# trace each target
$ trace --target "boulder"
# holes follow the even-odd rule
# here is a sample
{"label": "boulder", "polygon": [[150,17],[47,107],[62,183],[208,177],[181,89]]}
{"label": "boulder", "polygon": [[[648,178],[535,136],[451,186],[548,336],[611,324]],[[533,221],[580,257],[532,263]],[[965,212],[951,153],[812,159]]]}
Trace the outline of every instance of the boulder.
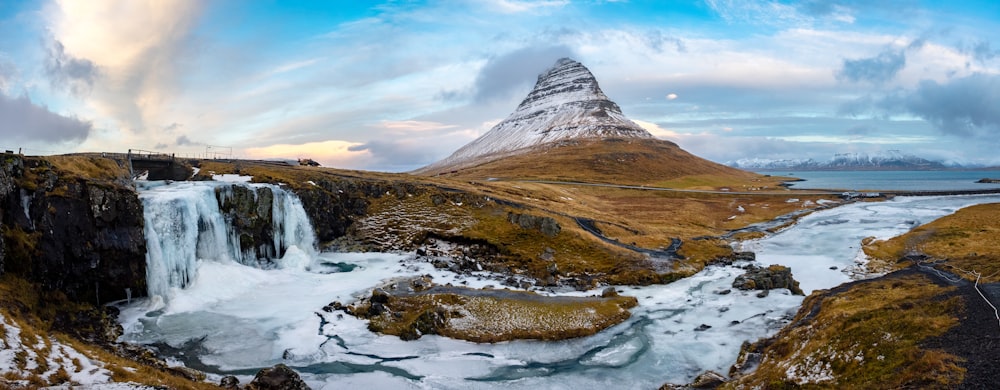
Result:
{"label": "boulder", "polygon": [[278,364],[272,367],[263,369],[257,373],[253,380],[244,388],[248,390],[302,390],[310,388],[300,377],[294,370],[283,364]]}
{"label": "boulder", "polygon": [[525,214],[512,213],[508,213],[507,217],[508,221],[525,229],[532,229],[537,230],[549,237],[555,237],[561,231],[561,227],[555,219],[551,218]]}
{"label": "boulder", "polygon": [[701,389],[715,389],[726,383],[726,379],[722,374],[709,370],[697,376],[694,381],[688,384],[682,385],[668,383],[663,385],[658,389],[662,390],[678,390]]}
{"label": "boulder", "polygon": [[799,283],[794,280],[790,268],[779,265],[772,265],[768,267],[749,266],[745,274],[736,277],[732,285],[735,288],[743,290],[767,290],[779,288],[786,288],[796,295],[804,295],[803,291],[799,288]]}
{"label": "boulder", "polygon": [[231,376],[226,376],[221,379],[219,386],[224,389],[229,390],[240,390],[239,384],[239,380],[237,377],[230,375]]}
{"label": "boulder", "polygon": [[708,265],[731,265],[735,262],[740,262],[744,261],[751,262],[756,260],[756,256],[754,252],[733,252],[727,255],[718,256],[708,262]]}
{"label": "boulder", "polygon": [[722,385],[726,382],[726,378],[722,375],[716,372],[709,370],[697,376],[690,386],[695,389],[715,389]]}

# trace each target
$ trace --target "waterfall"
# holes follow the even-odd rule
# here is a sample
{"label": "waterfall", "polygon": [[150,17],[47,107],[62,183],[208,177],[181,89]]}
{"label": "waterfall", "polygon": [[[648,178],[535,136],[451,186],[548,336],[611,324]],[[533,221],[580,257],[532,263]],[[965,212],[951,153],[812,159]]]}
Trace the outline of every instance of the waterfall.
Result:
{"label": "waterfall", "polygon": [[[143,203],[147,249],[147,280],[148,294],[166,299],[171,288],[184,288],[195,280],[198,261],[234,262],[257,267],[306,268],[316,255],[314,234],[299,198],[279,186],[264,184],[202,182],[183,182],[170,184],[152,182],[139,185],[140,197]],[[272,235],[265,243],[241,243],[250,233],[234,222],[234,218],[247,218],[272,219],[264,230]],[[221,206],[239,193],[249,192],[253,198],[246,201],[261,213],[234,216],[235,211],[224,212]],[[271,204],[259,204],[268,200]]]}

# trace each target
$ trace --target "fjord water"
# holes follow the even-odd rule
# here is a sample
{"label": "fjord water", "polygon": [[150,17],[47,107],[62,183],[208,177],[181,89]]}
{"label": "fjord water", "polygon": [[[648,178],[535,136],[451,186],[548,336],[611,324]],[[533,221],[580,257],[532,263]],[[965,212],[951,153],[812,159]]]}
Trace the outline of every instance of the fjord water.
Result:
{"label": "fjord water", "polygon": [[[320,309],[334,300],[348,303],[389,279],[415,275],[431,275],[437,284],[462,283],[477,287],[498,283],[488,274],[461,276],[436,268],[407,254],[318,253],[296,245],[312,245],[308,239],[288,245],[283,258],[273,259],[277,267],[262,269],[240,263],[231,239],[217,239],[205,221],[214,218],[207,212],[198,216],[197,235],[181,228],[161,230],[148,245],[205,248],[148,257],[177,269],[186,267],[186,285],[181,289],[180,279],[168,278],[161,296],[122,305],[126,341],[155,345],[164,357],[216,375],[237,374],[245,384],[258,369],[282,362],[298,370],[313,388],[536,388],[571,389],[610,386],[617,388],[655,388],[666,382],[685,383],[707,369],[725,373],[736,358],[741,342],[774,334],[800,305],[803,298],[778,289],[762,299],[754,293],[731,290],[732,280],[743,271],[735,267],[710,267],[689,278],[668,285],[618,288],[625,294],[638,297],[639,303],[629,320],[593,336],[556,342],[518,341],[480,345],[429,335],[412,342],[368,332],[365,322],[339,312],[327,313]],[[811,214],[780,234],[750,244],[760,262],[789,264],[804,290],[827,289],[850,279],[841,271],[858,259],[860,238],[871,236],[887,238],[971,204],[1000,201],[1000,196],[906,197],[878,203],[855,203]],[[163,224],[161,208],[178,208],[182,202],[205,203],[204,210],[211,210],[215,190],[205,191],[206,183],[179,183],[142,190],[142,197],[148,218]],[[279,223],[308,224],[303,213],[293,210]],[[209,251],[202,239],[226,248]],[[179,224],[193,213],[178,213],[174,221]],[[566,295],[600,294],[595,292],[557,292]],[[165,258],[182,254],[196,258]],[[288,206],[302,208],[293,200]]]}
{"label": "fjord water", "polygon": [[855,190],[910,191],[959,191],[1000,189],[1000,183],[977,183],[978,180],[985,178],[1000,179],[1000,171],[987,170],[964,171],[960,170],[946,170],[942,171],[812,171],[778,172],[764,172],[770,174],[795,177],[805,180],[790,183],[794,189]]}

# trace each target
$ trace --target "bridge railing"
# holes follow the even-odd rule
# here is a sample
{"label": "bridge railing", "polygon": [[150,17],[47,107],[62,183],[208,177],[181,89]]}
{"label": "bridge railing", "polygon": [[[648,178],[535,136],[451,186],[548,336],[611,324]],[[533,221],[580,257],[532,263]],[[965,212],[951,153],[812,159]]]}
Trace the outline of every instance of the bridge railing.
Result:
{"label": "bridge railing", "polygon": [[135,159],[149,160],[166,161],[173,161],[175,158],[174,154],[168,154],[150,151],[141,150],[137,149],[129,149],[127,156],[130,160]]}

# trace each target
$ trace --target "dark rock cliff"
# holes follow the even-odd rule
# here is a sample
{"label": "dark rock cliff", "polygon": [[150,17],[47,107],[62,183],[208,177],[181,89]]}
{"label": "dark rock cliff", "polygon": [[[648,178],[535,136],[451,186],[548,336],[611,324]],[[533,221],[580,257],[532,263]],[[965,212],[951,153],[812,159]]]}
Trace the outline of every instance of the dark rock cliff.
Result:
{"label": "dark rock cliff", "polygon": [[11,273],[37,283],[44,288],[63,291],[71,300],[96,303],[126,298],[128,289],[137,296],[146,291],[145,270],[145,246],[142,205],[135,190],[128,185],[127,170],[122,170],[127,177],[111,180],[86,178],[61,170],[45,159],[5,154],[0,169],[0,261],[0,273]]}
{"label": "dark rock cliff", "polygon": [[216,188],[216,197],[221,211],[227,221],[239,235],[240,240],[241,252],[252,254],[258,259],[273,259],[281,257],[280,248],[275,248],[273,239],[274,231],[273,203],[275,195],[269,187],[254,188],[243,186],[235,185]]}
{"label": "dark rock cliff", "polygon": [[357,221],[367,215],[371,202],[385,196],[393,196],[399,199],[424,193],[426,188],[410,184],[363,180],[346,178],[333,178],[316,181],[314,186],[300,188],[295,191],[309,217],[320,243],[328,243],[349,234],[349,228]]}

